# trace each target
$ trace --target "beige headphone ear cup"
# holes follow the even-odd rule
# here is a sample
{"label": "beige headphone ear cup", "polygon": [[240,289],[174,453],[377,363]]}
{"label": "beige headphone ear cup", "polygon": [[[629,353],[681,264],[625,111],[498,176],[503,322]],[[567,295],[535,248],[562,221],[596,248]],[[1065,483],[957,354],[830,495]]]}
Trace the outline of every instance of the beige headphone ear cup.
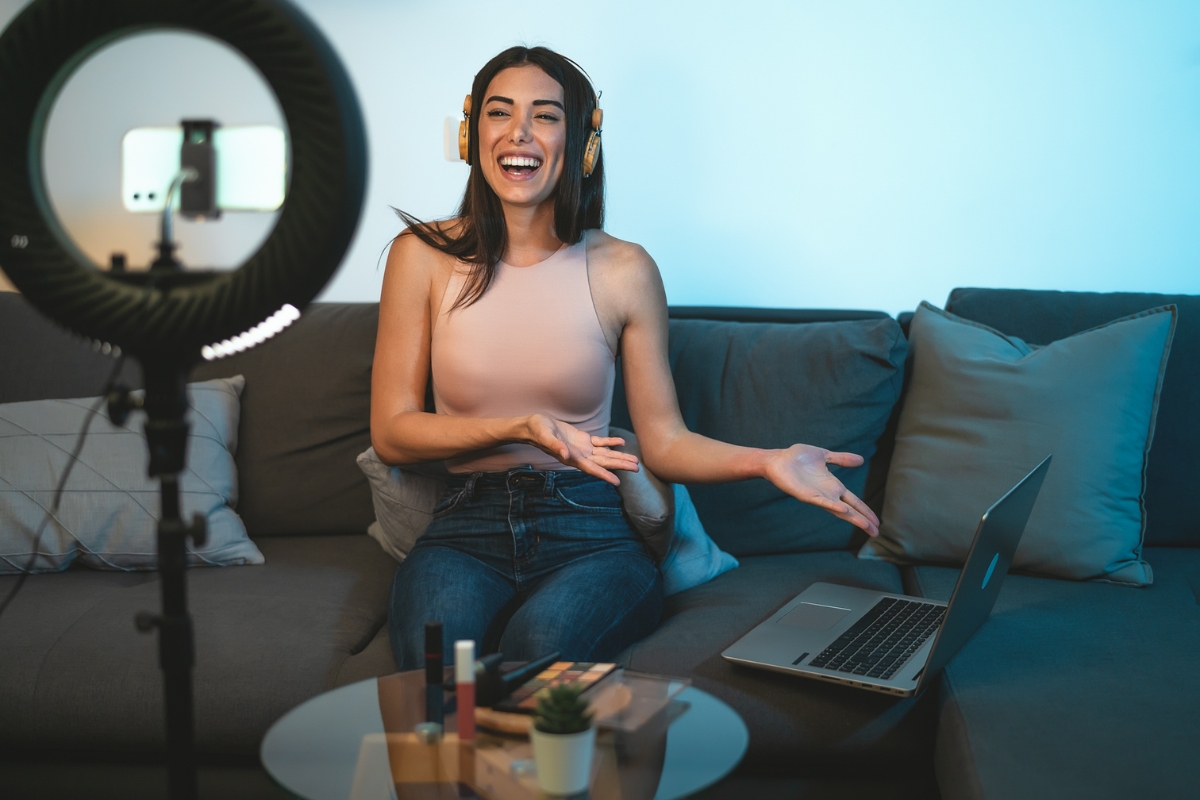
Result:
{"label": "beige headphone ear cup", "polygon": [[588,178],[593,172],[599,157],[601,144],[600,134],[599,130],[593,130],[589,137],[585,147],[585,151],[583,159],[583,178]]}
{"label": "beige headphone ear cup", "polygon": [[470,130],[470,117],[472,110],[472,96],[468,94],[464,97],[463,108],[464,120],[460,122],[458,137],[458,146],[460,158],[470,166],[470,144],[469,140]]}

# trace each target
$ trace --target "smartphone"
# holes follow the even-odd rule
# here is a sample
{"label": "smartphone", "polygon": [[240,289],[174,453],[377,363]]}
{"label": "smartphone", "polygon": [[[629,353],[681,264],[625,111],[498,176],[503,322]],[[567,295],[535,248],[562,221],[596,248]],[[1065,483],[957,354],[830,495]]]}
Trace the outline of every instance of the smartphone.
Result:
{"label": "smartphone", "polygon": [[[273,125],[219,128],[214,131],[213,140],[216,157],[216,205],[223,211],[275,211],[282,205],[286,193],[288,174],[288,160],[286,136],[283,130]],[[122,139],[122,201],[126,210],[135,213],[155,213],[163,210],[166,191],[180,169],[180,153],[184,136],[182,127],[146,127],[129,130]]]}

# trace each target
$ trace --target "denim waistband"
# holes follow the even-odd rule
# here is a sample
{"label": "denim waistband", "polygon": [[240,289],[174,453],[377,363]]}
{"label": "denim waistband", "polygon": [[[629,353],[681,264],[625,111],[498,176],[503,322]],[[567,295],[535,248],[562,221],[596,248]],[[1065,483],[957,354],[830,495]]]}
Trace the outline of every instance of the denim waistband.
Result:
{"label": "denim waistband", "polygon": [[574,484],[584,480],[600,480],[577,469],[563,470],[537,470],[529,466],[522,466],[505,471],[452,474],[448,481],[448,488],[454,490],[465,488],[468,496],[473,496],[480,489],[498,488],[510,491],[538,491],[546,497],[552,496],[556,484],[564,482]]}

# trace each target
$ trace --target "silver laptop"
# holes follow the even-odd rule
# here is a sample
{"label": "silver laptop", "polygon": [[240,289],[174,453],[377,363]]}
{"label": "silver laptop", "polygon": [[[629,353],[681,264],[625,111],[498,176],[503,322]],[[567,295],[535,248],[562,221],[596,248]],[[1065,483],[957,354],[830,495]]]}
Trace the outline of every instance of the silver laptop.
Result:
{"label": "silver laptop", "polygon": [[736,663],[903,696],[916,695],[962,647],[989,616],[1042,485],[1052,457],[1047,457],[984,513],[949,603],[826,583],[813,584],[722,653],[723,658]]}

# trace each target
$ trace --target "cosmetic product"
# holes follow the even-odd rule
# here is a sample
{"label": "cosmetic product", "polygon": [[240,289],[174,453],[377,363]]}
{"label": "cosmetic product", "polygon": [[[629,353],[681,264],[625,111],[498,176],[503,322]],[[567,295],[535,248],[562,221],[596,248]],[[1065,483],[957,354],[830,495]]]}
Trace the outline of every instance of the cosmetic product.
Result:
{"label": "cosmetic product", "polygon": [[476,661],[475,668],[475,701],[476,707],[488,707],[504,697],[501,670],[501,666],[503,659],[503,653],[493,653]]}
{"label": "cosmetic product", "polygon": [[502,689],[503,695],[501,699],[506,698],[510,695],[519,687],[551,665],[559,660],[560,653],[555,651],[506,674],[502,678]]}
{"label": "cosmetic product", "polygon": [[426,721],[442,726],[444,710],[443,705],[443,637],[442,624],[438,622],[426,622],[425,627],[425,681]]}
{"label": "cosmetic product", "polygon": [[432,744],[441,740],[443,735],[442,724],[431,722],[419,723],[414,727],[414,733],[418,741],[427,744]]}
{"label": "cosmetic product", "polygon": [[471,640],[457,640],[455,644],[455,668],[458,734],[460,740],[469,741],[475,739],[475,642]]}

